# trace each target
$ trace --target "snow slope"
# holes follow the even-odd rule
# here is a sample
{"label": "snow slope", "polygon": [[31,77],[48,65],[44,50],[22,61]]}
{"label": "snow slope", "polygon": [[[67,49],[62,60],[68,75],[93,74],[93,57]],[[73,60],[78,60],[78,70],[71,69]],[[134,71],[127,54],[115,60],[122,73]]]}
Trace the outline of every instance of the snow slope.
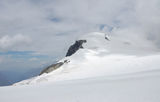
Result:
{"label": "snow slope", "polygon": [[89,79],[78,80],[66,81],[55,82],[45,83],[30,85],[15,86],[5,87],[1,87],[0,90],[0,101],[3,102],[160,102],[160,71],[153,71],[151,72],[145,72],[127,75],[111,77],[100,77]]}
{"label": "snow slope", "polygon": [[160,102],[160,67],[159,63],[160,59],[160,55],[155,47],[147,40],[143,39],[145,43],[141,43],[141,39],[137,39],[136,42],[134,40],[122,38],[119,36],[109,36],[110,41],[104,39],[106,34],[102,33],[94,32],[95,33],[90,33],[79,38],[87,40],[87,43],[83,45],[85,49],[81,49],[71,56],[63,59],[61,61],[67,60],[71,61],[69,63],[65,63],[62,67],[52,72],[47,74],[43,74],[27,80],[22,81],[13,85],[14,86],[2,87],[0,89],[0,102],[12,102],[10,101],[19,102],[80,102]]}
{"label": "snow slope", "polygon": [[[158,65],[160,59],[160,55],[149,48],[151,46],[146,46],[139,44],[134,44],[131,39],[131,41],[126,45],[126,41],[121,38],[111,37],[110,36],[110,41],[106,40],[105,37],[105,33],[94,32],[85,35],[79,38],[79,39],[83,39],[87,40],[87,43],[83,45],[85,49],[81,49],[73,55],[69,57],[67,57],[61,60],[61,61],[68,60],[71,62],[67,63],[60,68],[48,74],[44,74],[40,76],[38,76],[34,78],[17,83],[16,85],[21,84],[30,84],[43,82],[50,81],[56,81],[71,80],[89,78],[94,77],[107,76],[118,75],[137,72],[155,70],[160,69]],[[148,50],[143,50],[146,49]]]}

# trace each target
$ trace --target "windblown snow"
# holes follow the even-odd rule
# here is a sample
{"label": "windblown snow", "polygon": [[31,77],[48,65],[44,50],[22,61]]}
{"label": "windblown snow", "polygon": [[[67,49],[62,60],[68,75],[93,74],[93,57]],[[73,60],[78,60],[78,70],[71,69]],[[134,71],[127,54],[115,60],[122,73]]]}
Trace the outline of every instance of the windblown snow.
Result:
{"label": "windblown snow", "polygon": [[[47,74],[43,74],[17,83],[12,86],[4,87],[0,87],[0,102],[8,102],[12,101],[19,102],[81,102],[160,102],[160,64],[159,66],[160,59],[160,55],[158,51],[155,46],[149,46],[153,44],[148,40],[143,39],[144,44],[140,42],[143,40],[139,38],[135,40],[123,38],[119,36],[109,36],[104,33],[94,32],[85,35],[79,38],[88,42],[83,45],[84,49],[79,49],[76,53],[69,57],[66,57],[60,61],[68,60],[69,62],[65,64],[59,68]],[[106,36],[109,40],[105,39]]]}

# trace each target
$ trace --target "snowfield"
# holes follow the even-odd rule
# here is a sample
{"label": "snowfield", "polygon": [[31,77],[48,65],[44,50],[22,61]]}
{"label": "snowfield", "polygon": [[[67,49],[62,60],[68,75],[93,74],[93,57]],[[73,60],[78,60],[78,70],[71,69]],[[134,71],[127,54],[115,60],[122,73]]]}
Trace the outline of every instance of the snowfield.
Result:
{"label": "snowfield", "polygon": [[15,84],[15,85],[34,84],[45,82],[56,81],[72,80],[90,78],[95,77],[99,77],[106,76],[104,77],[111,76],[127,74],[130,74],[138,72],[149,71],[160,70],[159,66],[160,56],[160,55],[141,56],[137,57],[139,56],[120,55],[112,55],[97,57],[99,56],[90,55],[86,55],[85,58],[85,60],[79,59],[74,59],[76,60],[67,59],[71,61],[60,68],[48,74],[44,74],[40,76],[35,77],[28,80],[25,80]]}
{"label": "snowfield", "polygon": [[118,76],[114,77],[100,77],[91,79],[77,80],[67,81],[55,82],[31,85],[13,86],[0,88],[0,101],[3,102],[55,102],[159,102],[160,100],[160,71],[149,71],[151,72],[146,72],[129,75]]}
{"label": "snowfield", "polygon": [[135,40],[122,38],[119,36],[107,36],[109,39],[109,41],[105,39],[106,34],[97,32],[93,32],[85,35],[78,39],[87,40],[87,43],[83,45],[84,49],[81,49],[73,55],[69,57],[66,57],[60,61],[60,62],[68,59],[69,63],[65,63],[62,67],[50,73],[38,76],[16,83],[12,86],[0,87],[0,102],[55,102],[160,102],[160,54],[156,48],[147,40],[143,39],[144,45],[141,42],[142,39],[138,38]]}

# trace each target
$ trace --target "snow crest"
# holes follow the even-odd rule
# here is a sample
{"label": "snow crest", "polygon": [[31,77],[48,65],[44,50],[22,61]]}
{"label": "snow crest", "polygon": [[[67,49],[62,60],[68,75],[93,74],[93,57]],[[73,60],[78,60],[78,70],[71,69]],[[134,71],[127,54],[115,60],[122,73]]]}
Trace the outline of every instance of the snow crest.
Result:
{"label": "snow crest", "polygon": [[[141,72],[148,71],[160,70],[159,66],[157,66],[159,63],[160,58],[160,54],[155,51],[148,46],[141,45],[140,41],[134,42],[131,40],[119,37],[113,36],[109,36],[104,33],[95,32],[84,35],[78,39],[83,39],[88,41],[83,45],[84,49],[79,49],[76,53],[69,57],[66,57],[60,61],[69,60],[69,63],[65,63],[63,66],[56,70],[47,74],[45,74],[26,80],[20,82],[13,85],[36,84],[34,83],[48,82],[52,82],[68,80],[86,79],[87,78],[101,77],[105,76],[105,77],[129,74],[133,73],[137,73]],[[108,39],[105,38],[107,37]]]}

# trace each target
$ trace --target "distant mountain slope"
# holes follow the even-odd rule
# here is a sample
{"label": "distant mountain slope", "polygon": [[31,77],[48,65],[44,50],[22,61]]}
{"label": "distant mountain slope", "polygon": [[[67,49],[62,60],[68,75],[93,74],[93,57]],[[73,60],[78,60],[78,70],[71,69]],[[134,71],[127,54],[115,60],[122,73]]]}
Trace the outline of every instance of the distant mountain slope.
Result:
{"label": "distant mountain slope", "polygon": [[8,85],[9,81],[8,83],[8,79],[6,79],[6,78],[1,72],[0,74],[0,86],[3,86]]}
{"label": "distant mountain slope", "polygon": [[[108,36],[104,33],[95,32],[84,35],[78,39],[80,40],[86,40],[86,43],[83,44],[83,50],[82,48],[77,51],[72,55],[66,57],[58,62],[57,63],[62,63],[58,68],[54,69],[54,65],[53,65],[46,70],[47,73],[44,72],[42,75],[17,83],[14,85],[25,84],[30,84],[43,82],[52,81],[50,82],[55,81],[72,80],[90,78],[94,77],[109,76],[120,75],[138,72],[145,71],[159,70],[160,69],[158,65],[159,64],[160,56],[157,52],[152,49],[150,49],[150,46],[144,45],[140,43],[137,43],[141,41],[134,42],[131,40],[115,36],[111,37],[112,36]],[[51,70],[49,74],[47,70]],[[64,62],[67,61],[67,63],[63,63],[61,62]],[[149,43],[149,41],[147,42],[145,43]]]}

